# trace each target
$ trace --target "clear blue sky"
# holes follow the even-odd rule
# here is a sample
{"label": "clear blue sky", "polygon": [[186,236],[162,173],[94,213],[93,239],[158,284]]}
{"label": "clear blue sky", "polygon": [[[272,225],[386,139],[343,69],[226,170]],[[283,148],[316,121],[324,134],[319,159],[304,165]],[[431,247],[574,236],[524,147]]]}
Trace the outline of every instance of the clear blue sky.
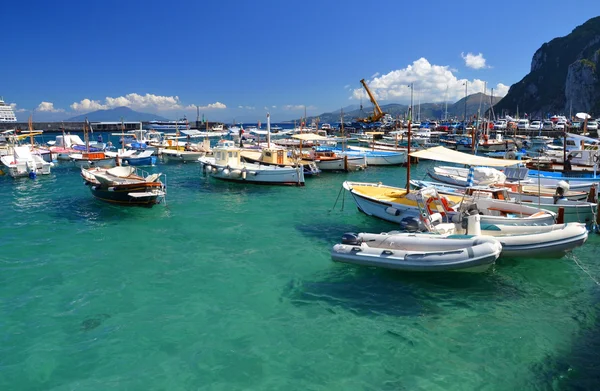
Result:
{"label": "clear blue sky", "polygon": [[[397,90],[416,77],[423,101],[460,98],[465,78],[475,90],[479,79],[500,90],[520,80],[529,70],[532,54],[545,42],[567,33],[590,18],[600,14],[600,1],[509,1],[499,2],[465,1],[461,2],[437,1],[300,1],[111,1],[98,1],[27,2],[13,1],[3,3],[2,29],[3,33],[2,77],[0,92],[8,103],[15,103],[19,120],[24,120],[34,108],[34,119],[62,119],[99,107],[113,107],[122,103],[140,111],[151,112],[174,118],[182,116],[195,117],[194,105],[202,106],[201,112],[209,119],[227,121],[263,120],[268,109],[274,122],[301,117],[305,105],[310,116],[360,102],[360,78],[369,80],[382,103],[407,102],[407,93]],[[467,65],[468,53],[473,53],[471,67]]]}

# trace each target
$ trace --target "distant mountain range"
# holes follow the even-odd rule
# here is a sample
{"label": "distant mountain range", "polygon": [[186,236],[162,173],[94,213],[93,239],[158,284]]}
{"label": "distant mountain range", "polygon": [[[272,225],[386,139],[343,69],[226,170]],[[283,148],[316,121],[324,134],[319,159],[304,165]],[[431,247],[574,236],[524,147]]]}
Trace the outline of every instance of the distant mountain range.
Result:
{"label": "distant mountain range", "polygon": [[[498,97],[494,97],[492,102],[492,96],[481,93],[476,93],[461,99],[454,103],[448,103],[447,110],[447,117],[462,120],[465,112],[465,98],[467,102],[466,111],[468,117],[476,114],[481,109],[481,115],[490,108],[490,103],[493,105],[498,103],[502,98]],[[445,118],[446,103],[421,103],[420,106],[415,105],[413,115],[413,120],[417,120],[419,113],[422,121],[429,119],[433,120]],[[358,105],[354,105],[343,108],[344,114],[344,122],[350,122],[356,118],[365,117],[371,114],[371,107],[364,107],[362,111]],[[383,112],[389,114],[394,117],[398,116],[402,117],[406,115],[408,111],[408,105],[393,103],[380,106]],[[314,119],[318,117],[320,123],[339,123],[341,118],[339,110],[333,112],[325,113],[315,116],[306,118],[309,123]],[[301,121],[297,119],[289,122]]]}
{"label": "distant mountain range", "polygon": [[542,45],[533,55],[530,71],[522,80],[511,86],[507,95],[495,108],[496,112],[502,111],[513,114],[517,112],[528,113],[532,116],[544,117],[549,114],[565,114],[583,112],[600,115],[600,16],[591,19],[574,29],[571,33],[564,37],[556,38]]}
{"label": "distant mountain range", "polygon": [[65,122],[80,122],[85,121],[86,117],[91,122],[116,121],[120,121],[121,117],[125,121],[150,121],[154,120],[163,121],[168,121],[168,119],[155,114],[139,112],[133,110],[127,107],[123,106],[112,109],[104,110],[98,110],[67,119]]}

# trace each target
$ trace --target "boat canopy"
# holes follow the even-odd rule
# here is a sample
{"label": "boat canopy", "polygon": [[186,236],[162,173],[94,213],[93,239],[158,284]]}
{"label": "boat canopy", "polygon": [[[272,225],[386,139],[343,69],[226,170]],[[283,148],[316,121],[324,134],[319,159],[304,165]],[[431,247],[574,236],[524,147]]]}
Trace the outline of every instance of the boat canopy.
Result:
{"label": "boat canopy", "polygon": [[313,141],[328,140],[328,138],[317,134],[311,133],[300,133],[302,134],[298,134],[292,135],[292,139],[293,138],[305,141]]}
{"label": "boat canopy", "polygon": [[410,153],[411,156],[420,158],[468,165],[473,166],[507,167],[528,162],[530,160],[515,160],[491,158],[479,156],[448,149],[442,146],[438,146],[427,149]]}
{"label": "boat canopy", "polygon": [[584,136],[571,133],[566,133],[567,137],[580,142],[583,141],[583,142],[591,144],[596,145],[600,144],[600,140],[589,137]]}

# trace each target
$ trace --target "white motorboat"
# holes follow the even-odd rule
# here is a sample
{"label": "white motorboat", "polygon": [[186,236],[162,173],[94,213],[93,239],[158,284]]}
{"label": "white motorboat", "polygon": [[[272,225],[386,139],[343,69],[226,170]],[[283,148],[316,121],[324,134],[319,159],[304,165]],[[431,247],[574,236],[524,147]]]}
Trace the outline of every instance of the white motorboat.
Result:
{"label": "white motorboat", "polygon": [[235,146],[234,141],[224,140],[220,140],[218,144],[213,150],[213,157],[202,157],[198,159],[201,165],[201,169],[204,175],[209,175],[214,178],[223,180],[247,183],[260,184],[304,186],[305,182],[302,166],[298,165],[294,167],[282,167],[275,165],[267,165],[243,162],[241,159],[241,149]]}
{"label": "white motorboat", "polygon": [[6,155],[0,158],[3,167],[3,171],[11,177],[34,177],[38,174],[46,175],[50,173],[53,163],[46,162],[42,157],[36,154],[32,153],[29,146],[12,146],[12,154]]}
{"label": "white motorboat", "polygon": [[168,162],[172,161],[181,162],[197,162],[199,158],[200,158],[206,155],[206,152],[200,151],[191,151],[171,149],[160,149],[159,154]]}
{"label": "white motorboat", "polygon": [[486,199],[492,199],[496,200],[496,209],[503,210],[505,204],[519,204],[519,203],[548,211],[558,215],[560,207],[563,209],[562,223],[574,222],[585,223],[590,229],[594,224],[597,211],[597,203],[567,199],[566,196],[569,192],[569,187],[564,181],[560,184],[564,187],[564,196],[540,196],[511,192],[504,188],[474,187],[467,188],[455,187],[448,185],[425,181],[410,181],[416,188],[435,187],[438,192],[443,195],[465,195],[473,198],[475,203],[480,207],[487,203]]}
{"label": "white motorboat", "polygon": [[347,181],[343,183],[343,187],[350,192],[360,211],[368,215],[374,216],[384,220],[401,224],[405,217],[411,217],[420,215],[424,209],[431,213],[440,212],[449,222],[466,210],[476,210],[482,214],[482,221],[491,224],[530,225],[546,225],[555,223],[555,213],[527,205],[505,202],[489,198],[474,201],[462,195],[440,194],[432,187],[407,192],[406,189],[389,186],[377,183],[351,182]]}
{"label": "white motorboat", "polygon": [[367,148],[352,146],[354,147],[348,147],[344,149],[340,148],[333,148],[332,151],[341,156],[356,157],[365,157],[368,166],[378,166],[401,165],[405,164],[407,160],[407,155],[406,151],[390,151],[374,150]]}
{"label": "white motorboat", "polygon": [[499,256],[502,250],[502,246],[498,240],[490,237],[478,236],[454,238],[431,234],[407,233],[376,234],[368,233],[345,234],[342,239],[342,243],[334,246],[331,252],[331,256],[334,261],[406,271],[431,272],[459,271],[468,272],[482,272],[488,269]]}

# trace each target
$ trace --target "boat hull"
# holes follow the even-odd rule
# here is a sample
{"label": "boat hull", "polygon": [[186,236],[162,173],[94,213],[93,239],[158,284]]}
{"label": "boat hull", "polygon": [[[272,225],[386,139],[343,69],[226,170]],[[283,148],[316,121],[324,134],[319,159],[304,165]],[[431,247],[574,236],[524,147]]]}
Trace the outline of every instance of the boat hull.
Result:
{"label": "boat hull", "polygon": [[535,234],[516,235],[502,236],[496,237],[502,245],[502,252],[501,257],[521,258],[524,257],[530,258],[534,257],[549,258],[561,257],[567,252],[584,244],[588,237],[588,232],[584,224],[574,223],[564,225],[561,229],[557,229],[547,232],[543,232]]}
{"label": "boat hull", "polygon": [[293,167],[289,168],[285,167],[269,166],[251,165],[236,167],[225,167],[217,165],[213,161],[200,159],[201,169],[202,173],[216,179],[233,182],[267,185],[304,186],[305,184],[303,171],[301,167]]}
{"label": "boat hull", "polygon": [[482,272],[487,270],[499,256],[503,246],[494,238],[478,237],[467,238],[463,237],[456,239],[427,234],[358,234],[363,242],[359,245],[351,244],[336,244],[331,251],[331,256],[334,261],[366,266],[371,266],[402,271],[419,272],[446,272],[450,271],[473,272]]}
{"label": "boat hull", "polygon": [[[159,203],[160,203],[160,199],[163,195],[162,193],[152,191],[156,188],[149,188],[143,185],[136,185],[124,187],[120,186],[110,190],[110,188],[98,186],[90,185],[91,192],[94,197],[105,202],[123,205],[148,206],[150,207]],[[137,197],[133,197],[129,195],[131,193],[147,193],[147,196]]]}

